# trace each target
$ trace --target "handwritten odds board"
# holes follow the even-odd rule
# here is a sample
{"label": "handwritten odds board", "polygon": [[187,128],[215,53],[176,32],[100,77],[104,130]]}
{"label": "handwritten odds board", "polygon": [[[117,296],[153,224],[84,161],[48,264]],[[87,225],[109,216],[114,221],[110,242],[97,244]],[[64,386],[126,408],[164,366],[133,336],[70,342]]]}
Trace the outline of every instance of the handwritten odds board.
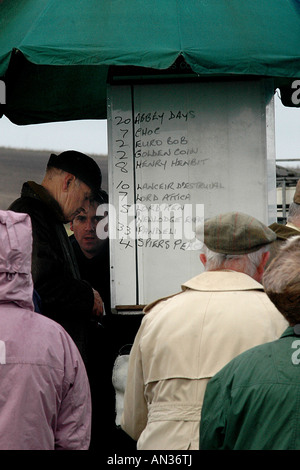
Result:
{"label": "handwritten odds board", "polygon": [[196,227],[206,218],[222,212],[239,210],[253,215],[266,223],[272,223],[275,210],[275,161],[273,141],[272,103],[264,80],[254,81],[110,86],[108,100],[110,224],[112,296],[112,306],[117,307],[144,305],[156,299],[179,291],[182,283],[203,271],[199,258],[201,243],[195,236]]}

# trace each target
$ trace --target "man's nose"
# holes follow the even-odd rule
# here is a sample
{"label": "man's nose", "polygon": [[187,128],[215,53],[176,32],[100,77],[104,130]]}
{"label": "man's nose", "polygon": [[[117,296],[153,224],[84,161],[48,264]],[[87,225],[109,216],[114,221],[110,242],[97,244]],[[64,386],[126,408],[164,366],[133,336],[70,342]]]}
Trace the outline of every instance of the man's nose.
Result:
{"label": "man's nose", "polygon": [[86,231],[93,232],[95,231],[96,227],[96,225],[92,220],[88,219],[87,218],[85,225],[85,227]]}

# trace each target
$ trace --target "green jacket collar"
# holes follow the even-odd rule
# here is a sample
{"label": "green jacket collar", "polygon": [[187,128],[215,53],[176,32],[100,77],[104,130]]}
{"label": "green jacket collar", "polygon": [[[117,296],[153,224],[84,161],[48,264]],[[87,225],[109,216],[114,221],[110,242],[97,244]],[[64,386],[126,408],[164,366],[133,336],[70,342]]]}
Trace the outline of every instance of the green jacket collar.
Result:
{"label": "green jacket collar", "polygon": [[294,331],[294,328],[291,326],[289,326],[283,333],[281,336],[281,338],[287,337],[290,336],[297,336]]}

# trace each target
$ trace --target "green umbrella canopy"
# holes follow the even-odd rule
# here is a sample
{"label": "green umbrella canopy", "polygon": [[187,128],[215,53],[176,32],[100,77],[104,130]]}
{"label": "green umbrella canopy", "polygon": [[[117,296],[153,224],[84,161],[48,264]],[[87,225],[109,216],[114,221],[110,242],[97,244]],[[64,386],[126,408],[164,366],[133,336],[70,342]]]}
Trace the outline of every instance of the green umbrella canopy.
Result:
{"label": "green umbrella canopy", "polygon": [[198,80],[219,77],[237,78],[253,76],[274,77],[276,87],[281,87],[285,105],[292,105],[289,94],[291,82],[300,76],[300,0],[81,0],[0,0],[0,77],[6,84],[6,104],[2,106],[2,112],[15,124],[25,124],[80,119],[106,119],[106,83],[111,76],[150,76],[163,79],[167,73],[181,70],[183,63],[190,79]]}

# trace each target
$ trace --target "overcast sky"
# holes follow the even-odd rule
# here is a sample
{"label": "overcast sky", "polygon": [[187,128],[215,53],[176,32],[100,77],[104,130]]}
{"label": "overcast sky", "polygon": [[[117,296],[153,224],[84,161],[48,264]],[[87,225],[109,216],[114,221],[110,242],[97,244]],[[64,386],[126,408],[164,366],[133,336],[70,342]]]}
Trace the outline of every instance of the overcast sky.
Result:
{"label": "overcast sky", "polygon": [[11,123],[7,118],[3,117],[0,121],[0,147],[25,148],[43,150],[60,151],[71,149],[94,154],[107,154],[107,125],[106,120],[72,121],[63,122],[21,126],[17,126]]}
{"label": "overcast sky", "polygon": [[[0,121],[0,147],[24,148],[55,151],[62,151],[68,149],[73,149],[87,153],[94,154],[107,154],[107,124],[106,120],[88,121],[76,121],[23,126],[17,126],[13,124],[7,119],[3,117]],[[284,158],[289,159],[300,159],[300,109],[290,108],[284,107],[276,94],[275,97],[275,128],[276,158],[280,159]]]}

